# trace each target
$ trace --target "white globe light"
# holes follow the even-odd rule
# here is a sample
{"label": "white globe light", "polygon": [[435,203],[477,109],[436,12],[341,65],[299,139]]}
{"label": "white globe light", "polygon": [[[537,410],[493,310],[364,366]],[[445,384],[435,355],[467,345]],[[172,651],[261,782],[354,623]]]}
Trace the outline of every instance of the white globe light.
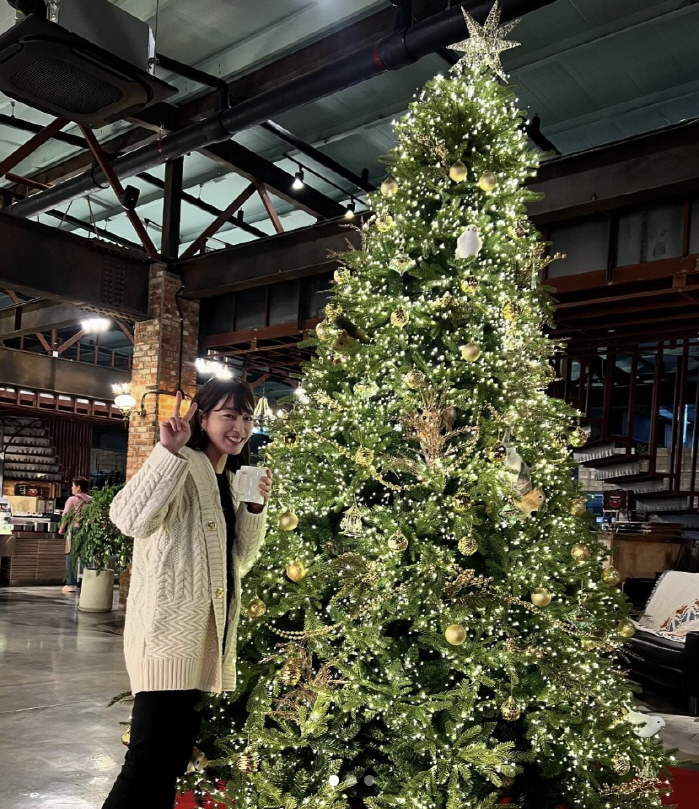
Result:
{"label": "white globe light", "polygon": [[134,408],[136,404],[136,401],[134,397],[128,394],[122,394],[115,397],[114,402],[116,406],[120,409],[124,409],[129,410]]}
{"label": "white globe light", "polygon": [[375,782],[375,778],[371,775],[368,775],[363,778],[365,785],[369,786],[373,786]]}
{"label": "white globe light", "polygon": [[335,775],[331,775],[328,780],[331,786],[335,786],[339,785],[340,781],[340,780],[339,776]]}

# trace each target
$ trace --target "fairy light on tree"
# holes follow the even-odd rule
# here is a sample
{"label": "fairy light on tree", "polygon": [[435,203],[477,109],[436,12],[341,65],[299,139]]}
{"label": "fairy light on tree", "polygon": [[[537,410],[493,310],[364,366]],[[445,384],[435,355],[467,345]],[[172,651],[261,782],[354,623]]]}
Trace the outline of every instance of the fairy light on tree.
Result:
{"label": "fairy light on tree", "polygon": [[448,76],[432,79],[396,127],[397,146],[385,159],[388,177],[368,202],[375,215],[361,228],[361,247],[341,257],[334,293],[314,339],[318,349],[284,415],[269,429],[274,438],[265,451],[276,481],[269,533],[261,557],[243,582],[243,610],[238,629],[238,691],[210,698],[204,735],[217,741],[206,755],[216,765],[189,781],[199,796],[214,792],[241,809],[287,806],[338,809],[363,802],[375,809],[487,809],[502,803],[534,809],[649,809],[660,806],[667,757],[656,738],[639,736],[628,714],[634,700],[614,655],[633,628],[623,598],[609,575],[572,475],[570,448],[583,442],[576,411],[547,395],[555,346],[541,334],[553,306],[537,277],[551,259],[526,216],[526,180],[536,172],[538,156],[529,150],[512,90],[505,85],[499,54],[508,49],[495,8],[482,28],[465,13],[471,37],[454,47],[465,55]]}

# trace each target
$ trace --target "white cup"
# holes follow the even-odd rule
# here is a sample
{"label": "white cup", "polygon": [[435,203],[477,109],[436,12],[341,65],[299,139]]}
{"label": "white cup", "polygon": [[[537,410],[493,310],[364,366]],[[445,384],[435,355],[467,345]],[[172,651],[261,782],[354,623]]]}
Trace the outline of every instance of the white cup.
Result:
{"label": "white cup", "polygon": [[233,484],[233,490],[240,502],[247,502],[251,503],[264,504],[264,499],[260,492],[259,485],[261,480],[266,477],[267,473],[266,469],[262,467],[256,467],[243,465],[240,469],[236,471]]}

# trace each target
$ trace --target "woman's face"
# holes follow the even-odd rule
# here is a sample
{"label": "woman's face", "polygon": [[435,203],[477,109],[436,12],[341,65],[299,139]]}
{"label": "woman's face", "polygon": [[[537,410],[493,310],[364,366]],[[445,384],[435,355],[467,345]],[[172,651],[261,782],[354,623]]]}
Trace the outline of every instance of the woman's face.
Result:
{"label": "woman's face", "polygon": [[81,491],[80,487],[76,484],[74,482],[71,486],[71,493],[73,496],[78,495]]}
{"label": "woman's face", "polygon": [[254,426],[253,413],[241,413],[235,409],[231,401],[224,399],[217,404],[216,408],[201,415],[201,423],[210,443],[223,454],[236,455],[240,453],[252,434]]}

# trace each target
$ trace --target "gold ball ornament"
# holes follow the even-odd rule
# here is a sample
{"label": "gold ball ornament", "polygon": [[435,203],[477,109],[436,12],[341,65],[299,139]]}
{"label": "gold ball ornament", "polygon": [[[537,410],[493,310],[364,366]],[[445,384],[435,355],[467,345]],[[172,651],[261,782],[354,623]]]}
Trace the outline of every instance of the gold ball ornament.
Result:
{"label": "gold ball ornament", "polygon": [[122,735],[121,740],[123,745],[127,746],[127,748],[130,743],[131,731],[130,725]]}
{"label": "gold ball ornament", "polygon": [[249,602],[246,611],[249,618],[256,619],[262,617],[266,612],[267,608],[265,603],[260,598],[255,598]]}
{"label": "gold ball ornament", "polygon": [[396,532],[387,541],[388,546],[391,551],[401,553],[407,550],[409,543],[407,538],[400,532]]}
{"label": "gold ball ornament", "polygon": [[503,444],[498,443],[492,446],[488,449],[488,455],[491,461],[498,463],[501,463],[505,461],[507,457],[507,447]]}
{"label": "gold ball ornament", "polygon": [[559,432],[554,435],[551,441],[552,446],[557,449],[565,448],[568,444],[568,438],[566,434],[562,432]]}
{"label": "gold ball ornament", "polygon": [[370,466],[372,463],[374,458],[374,454],[372,450],[368,448],[364,447],[360,447],[356,452],[354,458],[356,463],[362,466]]}
{"label": "gold ball ornament", "polygon": [[460,160],[452,164],[449,170],[449,176],[452,181],[457,182],[463,182],[467,177],[468,171],[466,165]]}
{"label": "gold ball ornament", "polygon": [[409,388],[414,389],[418,389],[423,386],[425,382],[425,378],[423,374],[418,371],[414,370],[405,375],[405,380],[406,384]]}
{"label": "gold ball ornament", "polygon": [[616,568],[610,566],[603,570],[601,577],[604,584],[611,587],[619,584],[621,580],[621,576],[619,572]]}
{"label": "gold ball ornament", "polygon": [[467,636],[465,628],[459,624],[452,624],[445,630],[445,639],[452,645],[459,645],[463,644]]}
{"label": "gold ball ornament", "polygon": [[588,439],[588,433],[584,429],[580,427],[576,427],[572,432],[569,438],[570,444],[574,447],[578,448],[583,447],[587,443]]}
{"label": "gold ball ornament", "polygon": [[286,662],[279,673],[279,680],[286,686],[291,687],[297,685],[301,678],[302,674],[301,665],[297,659],[291,659]]}
{"label": "gold ball ornament", "polygon": [[591,549],[586,545],[582,543],[577,543],[571,547],[571,554],[574,560],[582,562],[589,560],[591,556]]}
{"label": "gold ball ornament", "polygon": [[324,320],[317,324],[315,329],[317,338],[322,341],[326,341],[331,337],[332,333],[332,328],[328,322]]}
{"label": "gold ball ornament", "polygon": [[244,774],[252,774],[258,771],[260,762],[259,754],[254,751],[250,748],[246,748],[241,754],[238,759],[237,765],[240,772]]}
{"label": "gold ball ornament", "polygon": [[633,622],[629,620],[622,620],[617,626],[617,633],[621,636],[627,639],[633,637],[636,633],[636,628]]}
{"label": "gold ball ornament", "polygon": [[475,343],[469,343],[461,348],[461,356],[463,360],[470,362],[474,362],[478,360],[481,354],[481,346]]}
{"label": "gold ball ornament", "polygon": [[478,184],[481,189],[486,192],[491,192],[497,187],[498,183],[497,177],[494,173],[490,172],[484,172],[479,179]]}
{"label": "gold ball ornament", "polygon": [[345,267],[341,267],[336,269],[334,273],[334,279],[337,284],[342,284],[347,283],[350,279],[351,275],[349,270]]}
{"label": "gold ball ornament", "polygon": [[399,190],[399,186],[396,180],[391,177],[387,177],[382,183],[380,189],[383,196],[387,198],[391,198],[395,196]]}
{"label": "gold ball ornament", "polygon": [[520,708],[512,696],[509,696],[501,706],[501,713],[505,721],[512,722],[516,721],[521,716],[521,710]]}
{"label": "gold ball ornament", "polygon": [[398,328],[402,328],[406,326],[409,321],[409,314],[404,309],[400,308],[391,314],[391,324]]}
{"label": "gold ball ornament", "polygon": [[285,511],[280,517],[279,523],[282,530],[289,531],[293,531],[298,526],[299,520],[297,515],[291,511]]}
{"label": "gold ball ornament", "polygon": [[376,218],[376,226],[380,233],[385,233],[392,229],[394,225],[394,221],[392,216],[388,214],[382,214]]}
{"label": "gold ball ornament", "polygon": [[304,579],[306,575],[306,569],[304,563],[301,561],[297,560],[287,564],[286,573],[287,577],[294,582],[297,583]]}
{"label": "gold ball ornament", "polygon": [[550,604],[552,599],[551,593],[546,588],[540,587],[533,590],[530,596],[532,603],[537,607],[544,608]]}
{"label": "gold ball ornament", "polygon": [[478,544],[474,537],[470,535],[466,535],[459,540],[458,549],[460,553],[466,556],[470,556],[474,554],[478,551]]}
{"label": "gold ball ornament", "polygon": [[503,315],[504,319],[511,322],[516,320],[520,318],[522,313],[522,309],[520,305],[516,303],[508,302],[503,309]]}
{"label": "gold ball ornament", "polygon": [[466,294],[471,293],[478,289],[479,285],[479,281],[476,277],[472,275],[468,275],[461,280],[460,286],[462,291]]}
{"label": "gold ball ornament", "polygon": [[615,773],[620,776],[625,776],[631,771],[631,763],[629,758],[624,755],[617,755],[612,758],[612,767]]}
{"label": "gold ball ornament", "polygon": [[454,510],[461,513],[470,510],[472,504],[472,500],[471,496],[464,492],[457,492],[453,499],[453,504]]}
{"label": "gold ball ornament", "polygon": [[570,508],[570,513],[572,516],[579,517],[585,514],[587,501],[583,498],[579,498],[572,501]]}

